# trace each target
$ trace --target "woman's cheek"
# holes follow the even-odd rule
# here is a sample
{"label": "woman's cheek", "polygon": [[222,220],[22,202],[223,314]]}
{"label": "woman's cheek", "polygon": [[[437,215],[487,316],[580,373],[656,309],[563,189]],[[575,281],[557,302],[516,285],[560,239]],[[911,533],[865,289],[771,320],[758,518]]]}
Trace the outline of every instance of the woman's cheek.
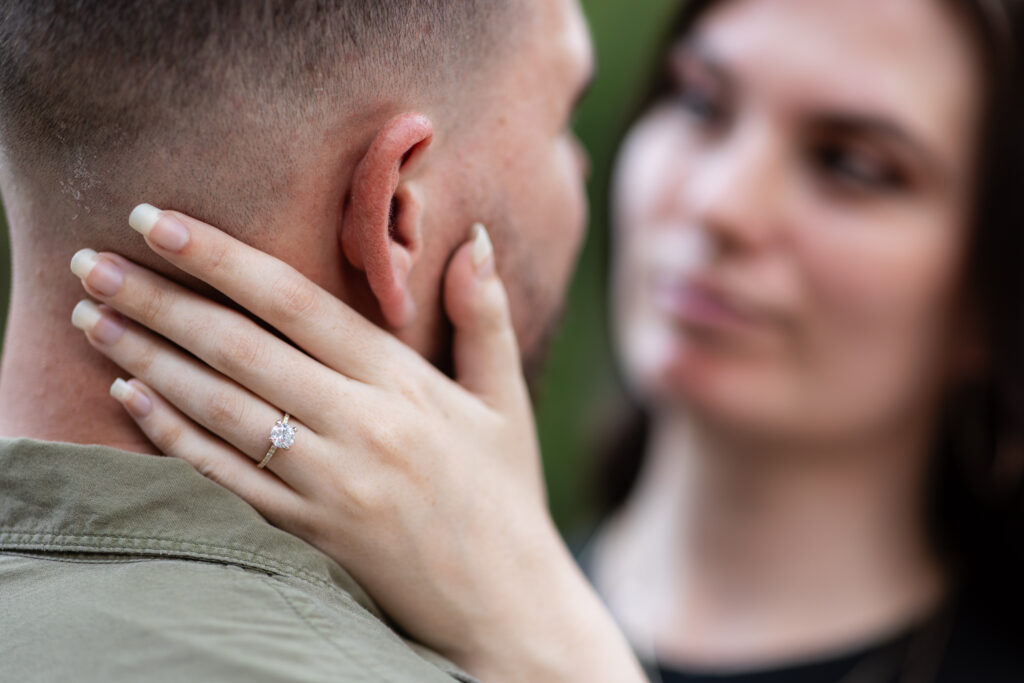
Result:
{"label": "woman's cheek", "polygon": [[803,278],[801,287],[814,306],[841,327],[871,333],[906,324],[922,325],[935,317],[936,312],[947,307],[956,284],[960,244],[958,231],[945,215],[916,208],[908,201],[909,206],[860,214],[847,207],[807,218],[793,242],[796,262]]}
{"label": "woman's cheek", "polygon": [[623,143],[615,168],[613,196],[617,227],[631,230],[649,225],[661,214],[678,210],[671,198],[681,196],[685,190],[685,171],[692,163],[681,134],[682,124],[666,113],[654,113],[645,118],[632,129]]}
{"label": "woman's cheek", "polygon": [[806,304],[801,329],[804,335],[803,354],[804,395],[809,406],[814,404],[814,397],[842,397],[841,402],[826,398],[817,408],[827,421],[843,419],[863,425],[901,415],[921,399],[920,393],[931,384],[929,378],[941,373],[942,351],[948,331],[946,326],[955,288],[957,248],[952,227],[910,212],[853,223],[849,209],[842,215],[816,223],[827,227],[809,232],[795,244]]}

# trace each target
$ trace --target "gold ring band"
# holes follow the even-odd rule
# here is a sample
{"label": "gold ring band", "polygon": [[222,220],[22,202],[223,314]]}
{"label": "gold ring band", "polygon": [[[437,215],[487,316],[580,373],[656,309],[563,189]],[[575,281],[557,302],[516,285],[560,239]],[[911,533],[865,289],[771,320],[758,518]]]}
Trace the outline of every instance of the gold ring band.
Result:
{"label": "gold ring band", "polygon": [[264,469],[270,461],[277,449],[277,446],[271,444],[271,446],[261,462],[257,466],[258,469]]}

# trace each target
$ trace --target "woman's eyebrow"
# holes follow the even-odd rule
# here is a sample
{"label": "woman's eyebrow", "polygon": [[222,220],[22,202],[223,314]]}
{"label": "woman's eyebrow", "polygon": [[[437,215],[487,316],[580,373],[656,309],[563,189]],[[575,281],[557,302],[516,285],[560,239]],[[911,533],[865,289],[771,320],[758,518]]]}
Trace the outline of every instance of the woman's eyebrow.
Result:
{"label": "woman's eyebrow", "polygon": [[727,87],[733,84],[734,78],[729,71],[707,46],[696,39],[690,38],[679,42],[670,52],[670,66],[675,70],[680,71],[684,70],[688,62],[693,62],[709,72],[711,76]]}
{"label": "woman's eyebrow", "polygon": [[925,164],[934,169],[942,168],[941,160],[929,147],[898,124],[886,118],[877,115],[846,112],[825,112],[814,117],[815,127],[826,131],[840,134],[878,137],[893,143],[919,158]]}

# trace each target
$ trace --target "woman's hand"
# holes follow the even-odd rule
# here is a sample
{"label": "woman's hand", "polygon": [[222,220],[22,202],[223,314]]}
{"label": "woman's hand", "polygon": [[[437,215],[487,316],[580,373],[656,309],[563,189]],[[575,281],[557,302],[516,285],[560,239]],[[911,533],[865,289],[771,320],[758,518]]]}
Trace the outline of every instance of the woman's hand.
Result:
{"label": "woman's hand", "polygon": [[[570,558],[548,515],[532,416],[503,286],[497,277],[489,237],[481,225],[453,258],[445,282],[445,305],[455,328],[454,355],[457,382],[285,264],[195,219],[142,205],[130,219],[158,255],[216,289],[295,344],[289,344],[246,317],[113,254],[80,251],[71,265],[90,294],[108,306],[81,302],[72,317],[95,347],[137,379],[115,382],[112,392],[159,450],[182,459],[249,502],[272,523],[308,541],[342,564],[406,631],[477,675],[503,680],[630,680],[642,677],[628,649]],[[276,450],[263,470],[257,467],[268,455],[270,429],[285,412],[297,431],[293,448]]]}

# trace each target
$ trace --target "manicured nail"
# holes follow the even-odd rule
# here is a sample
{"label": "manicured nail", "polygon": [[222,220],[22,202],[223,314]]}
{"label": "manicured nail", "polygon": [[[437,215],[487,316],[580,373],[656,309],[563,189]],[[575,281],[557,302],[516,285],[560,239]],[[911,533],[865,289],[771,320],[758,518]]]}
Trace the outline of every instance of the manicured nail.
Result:
{"label": "manicured nail", "polygon": [[102,318],[102,314],[99,308],[92,301],[86,300],[81,300],[75,307],[72,314],[72,322],[73,326],[85,332],[91,331],[98,321]]}
{"label": "manicured nail", "polygon": [[188,230],[181,222],[172,216],[165,214],[157,207],[144,203],[135,207],[129,217],[129,223],[132,228],[146,237],[157,247],[170,251],[179,251],[188,244],[190,237]]}
{"label": "manicured nail", "polygon": [[88,334],[97,341],[103,344],[110,345],[116,343],[124,333],[126,326],[123,320],[118,317],[103,314],[100,308],[93,302],[89,300],[83,300],[78,303],[72,313],[72,325]]}
{"label": "manicured nail", "polygon": [[149,398],[142,392],[138,390],[128,382],[118,378],[114,382],[110,388],[110,395],[116,400],[123,405],[128,412],[134,417],[139,419],[144,418],[149,415],[152,409],[152,404]]}
{"label": "manicured nail", "polygon": [[95,251],[91,249],[83,249],[75,254],[71,262],[71,271],[99,293],[105,296],[114,296],[124,284],[124,273],[118,265],[106,259],[100,259]]}
{"label": "manicured nail", "polygon": [[71,261],[70,266],[71,272],[81,279],[86,279],[98,262],[97,252],[91,249],[82,249],[75,253]]}
{"label": "manicured nail", "polygon": [[473,227],[472,231],[473,241],[472,260],[477,276],[481,278],[489,277],[494,271],[493,246],[488,233],[484,225],[480,223],[476,223]]}
{"label": "manicured nail", "polygon": [[161,217],[162,213],[158,208],[150,204],[143,203],[136,206],[129,215],[129,225],[134,229],[145,236],[149,235],[153,227]]}

